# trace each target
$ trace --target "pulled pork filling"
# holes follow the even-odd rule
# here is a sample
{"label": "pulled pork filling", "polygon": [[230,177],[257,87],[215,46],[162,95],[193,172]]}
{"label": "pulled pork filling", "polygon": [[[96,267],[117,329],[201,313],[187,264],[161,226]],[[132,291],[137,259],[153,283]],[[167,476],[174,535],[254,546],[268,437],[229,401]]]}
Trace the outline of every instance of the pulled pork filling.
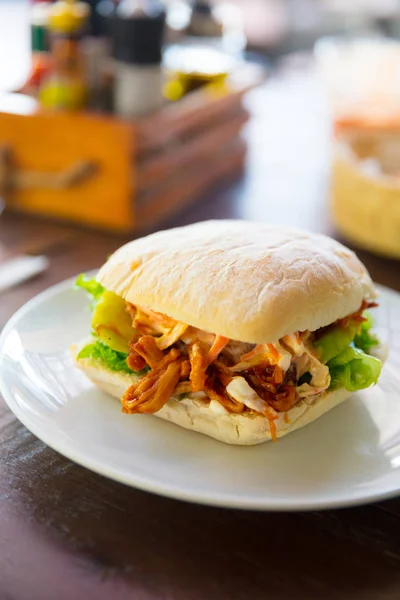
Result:
{"label": "pulled pork filling", "polygon": [[314,332],[304,331],[286,335],[276,343],[254,344],[239,342],[192,327],[146,307],[131,305],[115,294],[104,289],[95,281],[81,276],[76,283],[92,295],[94,309],[92,323],[94,342],[82,348],[77,360],[90,358],[101,363],[110,370],[138,374],[136,381],[131,384],[121,399],[123,411],[129,414],[158,412],[171,397],[181,400],[188,395],[189,400],[200,398],[217,414],[261,414],[269,419],[272,437],[275,438],[275,421],[281,412],[286,412],[303,399],[311,400],[327,390],[342,387],[352,392],[375,384],[380,374],[381,361],[371,355],[371,349],[380,342],[370,331],[372,323],[370,317],[363,312],[377,304],[364,301],[358,311]]}
{"label": "pulled pork filling", "polygon": [[[134,372],[149,366],[150,371],[129,387],[122,399],[123,410],[128,413],[158,412],[171,396],[177,396],[194,392],[203,392],[205,400],[216,401],[229,412],[239,413],[251,411],[263,414],[271,420],[275,420],[277,411],[287,411],[310,389],[317,393],[328,388],[330,384],[329,368],[322,364],[314,354],[308,341],[309,334],[295,334],[285,337],[277,344],[265,344],[253,345],[235,341],[185,325],[154,311],[128,305],[128,310],[133,319],[132,325],[136,334],[131,342],[127,364]],[[306,372],[313,374],[306,392],[297,389],[297,381]]]}
{"label": "pulled pork filling", "polygon": [[[205,332],[148,309],[127,304],[127,309],[132,318],[132,325],[136,335],[129,344],[130,350],[126,363],[134,372],[149,366],[149,371],[128,388],[122,399],[123,411],[127,413],[153,413],[159,411],[171,396],[178,397],[182,394],[203,392],[205,401],[216,402],[227,411],[233,413],[253,412],[265,415],[270,421],[272,430],[278,412],[288,411],[302,398],[319,394],[327,390],[331,383],[329,367],[321,361],[313,341],[323,337],[330,329],[324,328],[314,333],[300,332],[285,336],[275,344],[247,344]],[[363,310],[373,305],[364,303],[359,311],[334,324],[343,327],[362,323],[367,319],[361,315]],[[298,384],[304,374],[309,374],[306,382]]]}

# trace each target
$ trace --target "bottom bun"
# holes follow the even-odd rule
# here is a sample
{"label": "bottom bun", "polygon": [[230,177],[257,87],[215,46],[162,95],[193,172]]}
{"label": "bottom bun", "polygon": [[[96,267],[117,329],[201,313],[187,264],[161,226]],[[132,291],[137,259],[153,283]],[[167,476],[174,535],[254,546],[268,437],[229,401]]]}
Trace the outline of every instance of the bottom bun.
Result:
{"label": "bottom bun", "polygon": [[[171,397],[161,410],[154,415],[185,428],[198,432],[226,443],[240,445],[254,445],[271,440],[270,424],[267,418],[261,415],[228,413],[223,407],[208,402],[208,398],[203,394],[188,395],[182,400]],[[334,391],[316,395],[312,398],[302,399],[296,405],[286,412],[281,412],[275,421],[277,437],[281,437],[312,422],[342,402],[352,394],[342,388]],[[94,360],[88,358],[75,361],[77,366],[84,371],[88,378],[101,389],[119,399],[137,378],[125,373],[114,372],[100,365]]]}

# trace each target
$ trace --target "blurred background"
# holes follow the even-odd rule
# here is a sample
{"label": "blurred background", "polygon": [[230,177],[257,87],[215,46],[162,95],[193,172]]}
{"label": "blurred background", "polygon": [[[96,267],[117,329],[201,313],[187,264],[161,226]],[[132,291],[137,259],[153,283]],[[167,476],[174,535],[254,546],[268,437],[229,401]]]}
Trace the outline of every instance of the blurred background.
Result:
{"label": "blurred background", "polygon": [[[117,237],[111,246],[148,231],[209,218],[245,218],[298,226],[334,236],[356,249],[393,260],[400,259],[400,0],[118,0],[56,1],[0,0],[0,195],[6,210],[0,221],[4,256],[15,246],[20,254],[30,254],[28,241],[19,251],[16,241],[22,229],[29,242],[39,226],[41,237],[52,240],[67,231],[94,231],[98,241],[111,234]],[[46,260],[37,269],[49,267]]]}
{"label": "blurred background", "polygon": [[[312,51],[316,41],[322,37],[340,35],[381,35],[397,39],[400,35],[400,3],[395,0],[296,0],[214,0],[213,6],[227,8],[241,24],[246,41],[247,49],[270,59],[275,59],[291,52]],[[19,84],[27,74],[30,62],[29,15],[30,4],[29,0],[0,0],[0,24],[1,28],[0,47],[3,56],[7,55],[8,60],[2,60],[0,66],[0,80],[2,89],[10,89]],[[191,4],[182,0],[165,0],[164,4],[170,12],[170,25],[178,29],[185,26]],[[97,2],[91,2],[92,6]]]}

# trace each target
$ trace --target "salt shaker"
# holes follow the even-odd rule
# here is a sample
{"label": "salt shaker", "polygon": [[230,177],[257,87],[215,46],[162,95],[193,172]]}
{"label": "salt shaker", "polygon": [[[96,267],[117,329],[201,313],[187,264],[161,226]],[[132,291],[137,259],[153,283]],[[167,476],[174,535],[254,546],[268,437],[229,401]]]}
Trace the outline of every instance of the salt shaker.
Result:
{"label": "salt shaker", "polygon": [[164,102],[163,93],[163,76],[161,64],[162,58],[162,47],[165,24],[165,10],[159,2],[139,2],[131,0],[123,0],[116,9],[110,21],[110,28],[112,39],[112,53],[115,60],[114,65],[114,109],[117,114],[125,118],[132,118],[141,116],[159,109]]}

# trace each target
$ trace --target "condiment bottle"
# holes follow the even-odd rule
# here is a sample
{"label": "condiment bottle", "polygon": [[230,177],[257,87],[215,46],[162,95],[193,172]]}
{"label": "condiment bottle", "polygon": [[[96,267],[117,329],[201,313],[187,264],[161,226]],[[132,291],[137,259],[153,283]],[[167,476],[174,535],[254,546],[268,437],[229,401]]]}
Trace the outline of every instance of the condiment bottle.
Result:
{"label": "condiment bottle", "polygon": [[31,70],[25,83],[19,91],[36,97],[43,80],[50,70],[49,43],[47,26],[49,9],[52,3],[41,1],[34,1],[32,6],[30,19],[31,41],[32,61]]}
{"label": "condiment bottle", "polygon": [[138,2],[130,0],[124,0],[119,4],[110,20],[112,39],[112,53],[115,60],[114,65],[114,109],[117,114],[125,118],[141,116],[159,109],[163,103],[163,76],[161,64],[162,58],[162,45],[165,26],[165,10],[159,2]]}
{"label": "condiment bottle", "polygon": [[42,105],[47,108],[70,110],[79,110],[85,105],[87,98],[87,85],[85,79],[85,73],[84,62],[81,50],[80,43],[89,14],[90,8],[87,3],[71,0],[59,0],[53,4],[49,13],[48,27],[51,34],[51,53],[53,66],[51,74],[46,78],[41,88],[39,97]]}
{"label": "condiment bottle", "polygon": [[188,35],[202,37],[216,37],[218,38],[222,36],[223,32],[223,27],[221,22],[216,18],[209,0],[194,0],[192,7],[192,13],[187,32]]}
{"label": "condiment bottle", "polygon": [[108,75],[110,68],[110,62],[111,48],[107,18],[114,10],[117,4],[116,0],[86,0],[90,3],[91,9],[87,34],[83,39],[81,44],[85,65],[85,76],[89,91],[90,97],[90,106],[96,108],[102,108],[104,104],[104,79]]}

